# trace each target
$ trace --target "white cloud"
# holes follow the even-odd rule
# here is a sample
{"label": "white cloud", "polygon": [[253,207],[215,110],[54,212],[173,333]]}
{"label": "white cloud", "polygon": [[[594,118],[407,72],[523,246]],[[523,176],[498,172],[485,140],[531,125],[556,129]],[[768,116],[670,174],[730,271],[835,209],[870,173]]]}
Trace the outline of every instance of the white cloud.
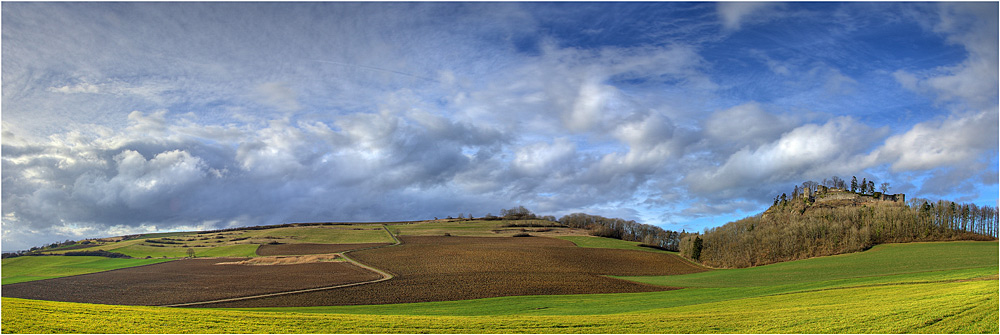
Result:
{"label": "white cloud", "polygon": [[884,145],[872,154],[880,161],[889,163],[894,171],[928,170],[946,166],[958,167],[981,160],[983,154],[997,148],[998,138],[998,111],[994,109],[975,113],[970,113],[963,115],[954,115],[942,120],[929,121],[917,124],[907,132],[887,138]]}
{"label": "white cloud", "polygon": [[741,26],[748,18],[765,10],[776,5],[773,3],[733,1],[735,2],[721,2],[717,4],[717,12],[722,21],[723,27],[729,30],[738,30]]}
{"label": "white cloud", "polygon": [[571,169],[574,158],[576,154],[576,148],[574,144],[564,138],[560,138],[551,143],[536,143],[520,147],[517,151],[511,163],[513,169],[521,175],[529,177],[545,177],[557,171]]}
{"label": "white cloud", "polygon": [[756,147],[777,139],[781,134],[795,127],[795,120],[785,116],[780,116],[766,112],[764,106],[757,102],[749,102],[713,113],[704,123],[703,128],[705,134],[721,142],[731,142],[736,145]]}
{"label": "white cloud", "polygon": [[997,94],[1000,71],[997,60],[999,47],[997,38],[998,18],[996,14],[996,4],[986,3],[943,3],[938,6],[939,19],[933,27],[934,31],[945,36],[949,42],[963,47],[968,52],[968,56],[961,64],[944,66],[932,70],[914,71],[897,70],[894,74],[895,79],[904,87],[917,92],[930,94],[942,103],[961,103],[972,109],[990,108],[997,105]]}
{"label": "white cloud", "polygon": [[258,85],[253,91],[257,96],[258,100],[266,105],[283,112],[292,112],[300,110],[301,106],[298,100],[298,95],[288,84],[279,82],[269,82]]}
{"label": "white cloud", "polygon": [[49,91],[54,92],[70,94],[77,93],[99,93],[100,91],[99,87],[93,84],[84,82],[74,85],[67,85],[59,87],[55,87],[49,88]]}
{"label": "white cloud", "polygon": [[838,117],[822,125],[807,124],[794,129],[783,135],[777,140],[754,149],[746,148],[731,155],[721,166],[691,173],[686,177],[692,191],[699,193],[707,193],[730,189],[738,190],[757,185],[764,185],[776,182],[793,182],[854,171],[859,171],[873,165],[873,160],[860,154],[866,152],[872,141],[884,136],[886,129],[873,129],[848,117]]}

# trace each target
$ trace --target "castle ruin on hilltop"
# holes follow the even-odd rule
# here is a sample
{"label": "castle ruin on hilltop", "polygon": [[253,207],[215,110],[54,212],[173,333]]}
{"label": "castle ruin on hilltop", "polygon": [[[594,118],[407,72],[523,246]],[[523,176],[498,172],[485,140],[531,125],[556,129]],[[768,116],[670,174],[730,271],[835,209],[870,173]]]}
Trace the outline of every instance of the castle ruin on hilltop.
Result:
{"label": "castle ruin on hilltop", "polygon": [[[818,199],[825,201],[843,199],[855,199],[859,196],[864,197],[868,197],[872,200],[896,202],[905,202],[905,194],[901,193],[895,194],[885,194],[881,192],[874,192],[871,194],[866,194],[851,192],[843,188],[834,188],[821,185],[817,185],[815,191],[811,188],[803,188],[801,196],[806,197],[810,202],[814,202]],[[800,195],[793,195],[794,198]]]}

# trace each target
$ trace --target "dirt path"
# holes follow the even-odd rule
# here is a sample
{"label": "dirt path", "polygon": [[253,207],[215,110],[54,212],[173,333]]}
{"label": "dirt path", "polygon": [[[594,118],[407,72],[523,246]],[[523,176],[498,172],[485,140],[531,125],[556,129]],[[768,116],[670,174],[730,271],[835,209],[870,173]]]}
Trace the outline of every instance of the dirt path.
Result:
{"label": "dirt path", "polygon": [[256,295],[196,302],[165,305],[161,307],[185,307],[237,301],[279,296],[336,289],[361,285],[376,283],[392,279],[394,275],[388,272],[361,263],[347,256],[347,253],[355,251],[367,250],[403,244],[389,231],[385,225],[381,226],[390,236],[394,240],[394,244],[361,248],[337,253],[335,255],[340,257],[354,265],[359,267],[379,274],[382,278],[368,281],[344,284],[339,285],[315,288],[280,292]]}

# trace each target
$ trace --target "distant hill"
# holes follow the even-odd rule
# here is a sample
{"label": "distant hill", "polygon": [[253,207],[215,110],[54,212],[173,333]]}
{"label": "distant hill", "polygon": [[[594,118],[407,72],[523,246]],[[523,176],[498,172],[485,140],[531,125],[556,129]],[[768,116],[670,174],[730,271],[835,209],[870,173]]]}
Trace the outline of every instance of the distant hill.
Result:
{"label": "distant hill", "polygon": [[799,190],[798,186],[790,199],[784,194],[775,198],[775,204],[762,213],[710,229],[704,233],[684,237],[680,244],[680,251],[683,256],[713,267],[734,268],[747,267],[800,259],[861,251],[878,244],[909,242],[959,240],[995,240],[997,235],[998,212],[995,207],[940,201],[935,203],[919,200],[905,201],[904,194],[886,194],[870,191],[852,192],[843,188],[834,188],[818,185],[808,185]]}

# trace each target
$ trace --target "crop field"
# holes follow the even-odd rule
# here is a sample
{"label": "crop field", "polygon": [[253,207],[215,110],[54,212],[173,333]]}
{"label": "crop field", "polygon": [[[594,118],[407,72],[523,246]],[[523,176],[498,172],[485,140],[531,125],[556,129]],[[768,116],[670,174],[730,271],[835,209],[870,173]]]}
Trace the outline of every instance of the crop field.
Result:
{"label": "crop field", "polygon": [[[245,285],[240,292],[229,291],[228,296],[265,293],[263,286],[285,290],[293,287],[286,275],[295,275],[292,266],[319,265],[350,267],[366,276],[355,281],[373,280],[379,276],[341,261],[290,265],[244,266],[239,271],[270,271],[266,278],[285,278],[269,282],[258,279],[248,272],[236,273],[217,262],[234,260],[184,260],[77,276],[3,285],[2,333],[74,333],[99,332],[178,333],[719,333],[999,333],[998,323],[998,242],[948,242],[881,245],[864,252],[781,263],[745,269],[706,270],[669,253],[638,247],[628,242],[585,236],[561,238],[519,237],[400,236],[403,245],[353,252],[349,257],[395,274],[394,279],[365,285],[205,306],[237,309],[129,306],[110,297],[132,295],[133,305],[176,302],[165,296],[228,297],[207,279],[193,274],[217,272],[219,282],[228,277],[230,287]],[[61,290],[45,285],[58,281],[72,282],[89,279],[106,300],[62,299],[14,294],[29,284],[38,285],[34,291],[72,297],[91,287]],[[282,244],[271,247],[302,248],[299,252],[337,247]],[[204,262],[201,269],[191,263],[172,268],[160,267],[189,261]],[[67,259],[91,257],[20,257],[24,259]],[[114,305],[86,304],[60,301],[90,301]],[[58,301],[24,300],[17,297],[54,300]],[[162,296],[148,292],[167,290]]]}
{"label": "crop field", "polygon": [[92,256],[74,256],[70,257],[50,256],[36,256],[32,257],[22,257],[2,259],[2,285],[30,281],[70,276],[157,263],[167,261],[160,259],[151,260],[141,259],[121,259]]}
{"label": "crop field", "polygon": [[89,246],[76,246],[48,252],[54,254],[60,254],[70,251],[91,251],[102,250],[121,253],[136,258],[179,258],[186,257],[189,248],[194,250],[197,257],[255,257],[259,245],[299,244],[303,243],[324,244],[347,244],[390,243],[394,242],[391,236],[379,225],[342,225],[287,227],[258,230],[244,230],[204,233],[167,233],[143,235],[133,239],[116,241],[98,241]]}
{"label": "crop field", "polygon": [[605,275],[662,275],[692,273],[706,270],[672,255],[628,250],[578,248],[569,241],[540,237],[501,237],[485,238],[467,237],[401,236],[404,245],[354,252],[349,255],[360,262],[388,271],[396,276],[392,280],[355,287],[210,305],[205,307],[264,307],[381,304],[471,299],[502,296],[557,294],[646,292],[669,290],[670,287],[648,285],[610,278]]}
{"label": "crop field", "polygon": [[[997,333],[997,281],[969,281],[962,282],[910,284],[811,291],[652,309],[628,313],[606,313],[597,308],[589,315],[503,315],[487,317],[463,316],[379,315],[374,313],[359,315],[315,313],[244,311],[205,309],[98,305],[3,298],[1,322],[5,333],[367,333]],[[618,295],[603,295],[608,302]],[[680,293],[686,290],[657,293],[662,294]]]}
{"label": "crop field", "polygon": [[327,244],[305,243],[299,243],[295,244],[284,244],[270,245],[268,244],[262,245],[256,250],[256,254],[260,256],[295,255],[308,255],[317,254],[338,253],[351,250],[375,247],[389,245],[388,243],[370,243],[348,244]]}
{"label": "crop field", "polygon": [[511,236],[518,233],[527,232],[534,235],[547,236],[574,235],[587,235],[586,230],[555,227],[506,227],[506,225],[528,225],[532,224],[541,225],[552,224],[551,222],[538,220],[511,220],[507,221],[487,220],[437,220],[406,224],[394,225],[387,225],[388,229],[397,235],[426,236],[441,236],[447,233],[454,236],[484,237]]}
{"label": "crop field", "polygon": [[263,266],[245,265],[221,265],[216,263],[240,261],[244,259],[186,259],[162,263],[75,276],[3,285],[3,296],[32,299],[124,305],[164,305],[202,301],[329,286],[378,279],[379,275],[345,262],[322,262],[303,264]]}
{"label": "crop field", "polygon": [[640,242],[635,242],[609,238],[593,236],[559,236],[558,238],[570,241],[579,247],[588,248],[599,248],[620,249],[675,254],[679,253],[659,249],[639,246]]}

